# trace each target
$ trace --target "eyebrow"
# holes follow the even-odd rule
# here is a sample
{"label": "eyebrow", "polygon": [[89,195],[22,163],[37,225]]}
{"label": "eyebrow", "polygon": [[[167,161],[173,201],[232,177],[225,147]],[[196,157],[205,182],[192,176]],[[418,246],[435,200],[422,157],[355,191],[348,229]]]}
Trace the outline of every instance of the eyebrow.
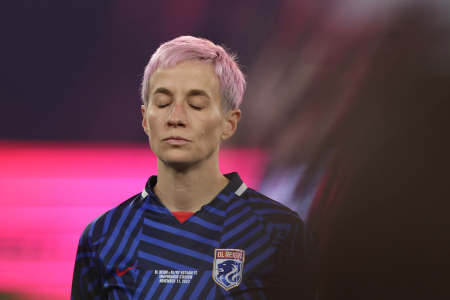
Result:
{"label": "eyebrow", "polygon": [[157,88],[153,93],[154,94],[160,93],[165,94],[171,96],[172,94],[167,88],[159,87],[161,88]]}
{"label": "eyebrow", "polygon": [[[188,96],[203,96],[211,100],[212,98],[206,91],[199,89],[194,89],[189,91]],[[153,94],[161,93],[170,96],[172,96],[172,94],[169,89],[162,87],[158,88],[154,90]]]}
{"label": "eyebrow", "polygon": [[211,100],[211,96],[206,92],[204,90],[194,89],[195,90],[191,90],[188,94],[188,96],[204,96],[208,98],[210,100]]}

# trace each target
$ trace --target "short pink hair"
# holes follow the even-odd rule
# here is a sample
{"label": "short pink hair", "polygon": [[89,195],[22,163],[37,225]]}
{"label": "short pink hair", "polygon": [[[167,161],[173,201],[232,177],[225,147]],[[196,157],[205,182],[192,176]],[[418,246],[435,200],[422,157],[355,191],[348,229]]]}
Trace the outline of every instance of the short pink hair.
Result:
{"label": "short pink hair", "polygon": [[223,47],[216,45],[210,41],[205,39],[188,36],[181,36],[161,45],[152,56],[145,70],[142,83],[141,91],[141,95],[144,105],[148,105],[149,93],[149,82],[152,75],[157,69],[171,68],[182,61],[191,60],[197,60],[204,61],[211,64],[215,74],[220,82],[221,96],[221,108],[224,113],[230,110],[238,108],[241,103],[246,84],[244,75],[236,62],[236,55],[227,52]]}

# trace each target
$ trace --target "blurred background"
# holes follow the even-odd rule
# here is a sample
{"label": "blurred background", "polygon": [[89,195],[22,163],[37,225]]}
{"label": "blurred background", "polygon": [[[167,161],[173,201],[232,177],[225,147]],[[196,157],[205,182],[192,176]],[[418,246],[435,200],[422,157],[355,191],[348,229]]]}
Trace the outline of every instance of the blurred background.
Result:
{"label": "blurred background", "polygon": [[181,35],[190,35],[207,38],[238,53],[241,66],[248,79],[248,86],[241,109],[243,113],[236,135],[225,145],[220,157],[221,171],[238,171],[246,184],[294,209],[317,233],[324,261],[324,280],[328,299],[450,299],[450,173],[450,104],[450,2],[445,0],[273,0],[219,1],[214,0],[124,1],[0,1],[0,205],[0,299],[69,299],[77,241],[84,227],[97,216],[142,190],[147,177],[156,172],[156,162],[141,126],[139,87],[144,68],[152,54],[160,44]]}

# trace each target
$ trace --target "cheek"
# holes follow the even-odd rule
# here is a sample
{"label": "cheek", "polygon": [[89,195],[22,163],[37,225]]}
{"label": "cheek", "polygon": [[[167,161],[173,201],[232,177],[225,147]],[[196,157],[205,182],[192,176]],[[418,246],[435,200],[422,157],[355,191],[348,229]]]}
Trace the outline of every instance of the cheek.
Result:
{"label": "cheek", "polygon": [[149,114],[147,118],[147,123],[149,128],[149,132],[155,132],[159,129],[157,127],[159,122],[157,117],[151,114]]}
{"label": "cheek", "polygon": [[220,119],[214,118],[210,118],[212,119],[208,119],[204,124],[206,125],[199,132],[199,136],[206,139],[211,140],[211,142],[216,140],[221,133],[222,131],[221,125],[222,123]]}

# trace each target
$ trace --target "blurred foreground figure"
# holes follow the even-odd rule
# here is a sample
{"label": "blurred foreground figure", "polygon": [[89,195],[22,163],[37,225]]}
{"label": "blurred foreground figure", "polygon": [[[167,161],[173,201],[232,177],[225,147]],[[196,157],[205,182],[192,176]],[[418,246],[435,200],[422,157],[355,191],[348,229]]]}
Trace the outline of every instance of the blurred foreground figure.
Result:
{"label": "blurred foreground figure", "polygon": [[[431,6],[428,1],[402,1],[402,6],[388,4],[395,1],[335,1],[336,6],[324,5],[310,18],[294,20],[304,26],[283,25],[298,30],[298,35],[274,35],[250,78],[255,81],[247,93],[248,98],[259,102],[258,113],[264,115],[271,107],[267,105],[282,93],[284,106],[269,116],[274,120],[271,124],[261,124],[253,137],[261,145],[271,144],[272,158],[260,191],[284,202],[304,216],[318,236],[324,259],[328,300],[450,299],[450,219],[448,215],[450,208],[450,120],[449,115],[450,83],[450,10]],[[369,5],[374,5],[371,10],[360,11]],[[295,45],[294,51],[285,45]]]}
{"label": "blurred foreground figure", "polygon": [[219,170],[218,155],[220,143],[233,135],[241,115],[239,107],[245,89],[245,80],[234,59],[222,48],[207,40],[190,37],[180,37],[164,44],[155,52],[146,68],[142,85],[142,125],[149,138],[150,145],[158,160],[158,175],[149,178],[143,191],[102,215],[88,225],[82,235],[79,243],[72,286],[72,299],[296,299],[315,299],[319,292],[320,277],[318,255],[315,239],[311,231],[293,211],[246,186],[237,173],[222,175]]}
{"label": "blurred foreground figure", "polygon": [[328,151],[335,149],[314,198],[308,218],[309,224],[317,231],[327,264],[330,299],[387,299],[450,299],[450,241],[448,237],[450,226],[450,186],[448,182],[450,175],[450,139],[448,102],[450,98],[450,69],[441,67],[448,65],[449,59],[442,57],[442,42],[449,37],[447,32],[433,24],[432,14],[420,7],[415,9],[398,11],[393,22],[374,39],[378,44],[367,57],[368,71],[355,95],[353,104],[324,140],[315,160]]}

